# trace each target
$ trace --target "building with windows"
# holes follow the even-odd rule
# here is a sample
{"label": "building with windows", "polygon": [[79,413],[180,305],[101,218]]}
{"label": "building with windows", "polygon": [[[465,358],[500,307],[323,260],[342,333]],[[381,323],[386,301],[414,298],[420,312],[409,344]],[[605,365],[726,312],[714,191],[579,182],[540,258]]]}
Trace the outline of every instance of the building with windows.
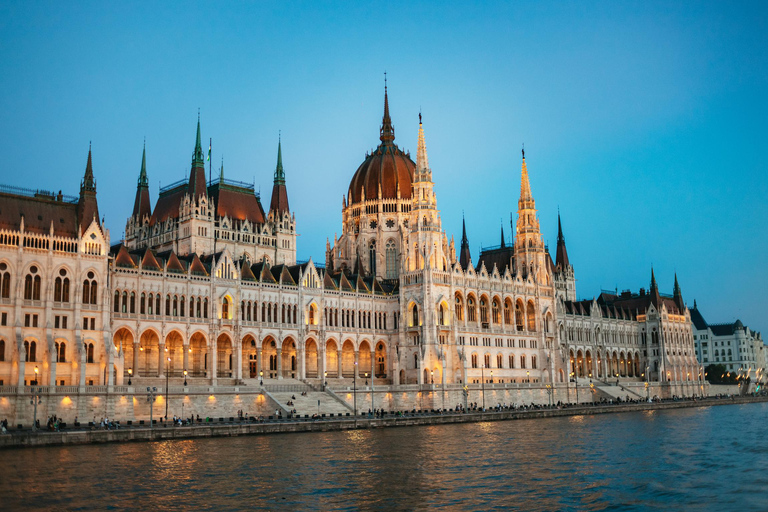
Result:
{"label": "building with windows", "polygon": [[[111,246],[108,232],[99,220],[90,150],[79,198],[39,192],[5,189],[0,217],[0,267],[2,286],[0,341],[0,384],[22,387],[36,381],[47,386],[74,386],[79,394],[88,394],[90,385],[104,393],[130,394],[135,386],[169,383],[224,394],[281,382],[344,389],[359,378],[388,392],[400,390],[403,396],[439,386],[453,404],[486,386],[501,386],[503,401],[514,402],[513,390],[539,390],[541,400],[545,386],[564,399],[572,384],[608,386],[614,378],[629,383],[654,382],[656,394],[690,394],[701,374],[693,344],[690,315],[676,281],[673,296],[661,295],[652,272],[649,292],[604,294],[593,300],[577,301],[574,269],[569,260],[559,217],[556,261],[544,245],[524,152],[513,240],[483,250],[474,263],[464,225],[459,252],[443,228],[420,115],[416,161],[396,145],[386,89],[379,143],[353,174],[342,207],[342,235],[326,243],[325,262],[296,262],[296,218],[290,210],[280,141],[269,207],[265,209],[254,186],[225,178],[222,164],[218,178],[206,183],[199,118],[189,178],[162,188],[153,207],[150,199],[146,151],[142,157],[132,214],[126,222],[125,239]],[[128,416],[139,403],[119,402]]]}
{"label": "building with windows", "polygon": [[766,367],[766,348],[760,332],[755,332],[738,320],[732,323],[722,324],[711,324],[707,323],[694,300],[694,306],[691,310],[694,338],[697,356],[704,367],[714,364],[723,364],[728,371],[741,372],[745,375],[750,374],[754,377],[759,372],[761,376]]}

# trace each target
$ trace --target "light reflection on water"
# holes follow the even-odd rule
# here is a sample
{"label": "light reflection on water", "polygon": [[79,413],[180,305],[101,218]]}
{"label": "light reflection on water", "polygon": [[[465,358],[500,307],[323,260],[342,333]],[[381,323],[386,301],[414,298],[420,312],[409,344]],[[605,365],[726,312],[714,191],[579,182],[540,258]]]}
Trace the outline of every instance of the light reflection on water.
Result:
{"label": "light reflection on water", "polygon": [[768,440],[762,431],[768,404],[747,405],[562,418],[436,426],[141,443],[12,450],[1,452],[0,501],[3,510],[101,510],[105,509],[270,510],[419,510],[443,507],[449,510],[721,510],[725,507],[768,511]]}

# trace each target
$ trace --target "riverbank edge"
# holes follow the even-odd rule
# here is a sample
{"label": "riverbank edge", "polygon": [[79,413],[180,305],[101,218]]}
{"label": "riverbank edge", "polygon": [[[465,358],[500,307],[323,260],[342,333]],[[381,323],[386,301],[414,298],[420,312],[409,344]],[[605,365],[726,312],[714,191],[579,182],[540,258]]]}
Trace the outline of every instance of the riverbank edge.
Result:
{"label": "riverbank edge", "polygon": [[289,433],[340,431],[344,430],[435,425],[563,417],[704,407],[723,405],[736,405],[768,402],[768,396],[755,397],[711,398],[696,401],[686,400],[665,402],[578,406],[556,409],[506,410],[499,411],[471,412],[460,414],[434,414],[379,418],[359,417],[345,417],[337,419],[303,420],[288,420],[277,422],[215,425],[201,425],[178,427],[132,428],[113,430],[85,430],[35,433],[29,432],[0,435],[0,449],[7,449],[46,446],[54,446],[166,440],[183,440],[201,438]]}

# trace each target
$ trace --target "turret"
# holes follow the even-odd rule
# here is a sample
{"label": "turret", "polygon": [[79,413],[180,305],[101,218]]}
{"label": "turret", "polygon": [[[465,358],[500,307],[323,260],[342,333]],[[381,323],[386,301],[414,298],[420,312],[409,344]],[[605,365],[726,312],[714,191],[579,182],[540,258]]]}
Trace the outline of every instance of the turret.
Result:
{"label": "turret", "polygon": [[188,192],[193,199],[196,200],[201,197],[207,197],[207,187],[205,173],[205,164],[201,141],[201,135],[200,118],[198,114],[197,132],[195,148],[193,153],[191,170],[188,188]]}
{"label": "turret", "polygon": [[287,191],[285,183],[285,175],[283,167],[281,151],[281,138],[279,138],[277,159],[277,163],[274,175],[273,190],[270,205],[270,212],[276,212],[280,217],[284,213],[290,211],[288,202]]}
{"label": "turret", "polygon": [[462,222],[462,236],[460,254],[459,262],[463,270],[465,270],[470,266],[471,262],[471,258],[469,245],[467,236],[466,231],[465,219],[463,217]]}
{"label": "turret", "polygon": [[140,174],[137,185],[137,189],[132,216],[137,219],[138,223],[141,223],[143,219],[151,216],[151,206],[149,193],[148,180],[146,169],[146,146],[144,146]]}
{"label": "turret", "polygon": [[83,180],[81,184],[78,204],[77,209],[78,223],[80,227],[80,234],[84,233],[94,219],[98,222],[99,217],[98,206],[96,198],[96,183],[93,172],[91,148],[89,144],[89,150],[86,168]]}
{"label": "turret", "polygon": [[681,289],[679,285],[676,273],[675,272],[674,284],[673,297],[674,301],[677,306],[680,313],[682,314],[685,310],[685,304],[682,296]]}

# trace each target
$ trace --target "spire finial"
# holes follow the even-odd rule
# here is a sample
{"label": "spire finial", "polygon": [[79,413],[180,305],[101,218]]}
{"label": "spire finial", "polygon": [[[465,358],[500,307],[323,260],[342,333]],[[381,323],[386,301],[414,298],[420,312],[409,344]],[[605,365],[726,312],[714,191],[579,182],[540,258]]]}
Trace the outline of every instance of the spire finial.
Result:
{"label": "spire finial", "polygon": [[279,131],[278,154],[277,159],[277,163],[274,178],[274,184],[285,184],[285,178],[283,166],[282,162],[281,147],[281,131]]}
{"label": "spire finial", "polygon": [[193,155],[193,163],[204,163],[204,158],[202,149],[201,136],[200,111],[198,109],[198,117],[197,128],[195,149]]}
{"label": "spire finial", "polygon": [[392,125],[389,111],[388,100],[387,79],[385,70],[385,89],[384,112],[382,124],[380,132],[380,139],[384,145],[391,145],[395,138],[394,129]]}
{"label": "spire finial", "polygon": [[525,159],[524,144],[523,142],[522,144],[522,156],[523,160]]}
{"label": "spire finial", "polygon": [[223,183],[224,177],[223,157],[223,154],[221,158],[220,177],[220,183]]}

